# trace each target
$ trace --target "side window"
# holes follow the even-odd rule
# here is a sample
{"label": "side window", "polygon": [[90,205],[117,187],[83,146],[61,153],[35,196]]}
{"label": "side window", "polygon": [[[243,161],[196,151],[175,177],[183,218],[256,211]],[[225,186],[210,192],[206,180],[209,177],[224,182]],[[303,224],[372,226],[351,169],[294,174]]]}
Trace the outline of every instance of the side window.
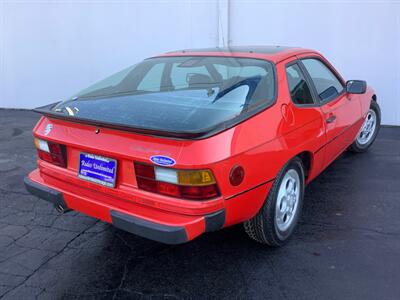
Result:
{"label": "side window", "polygon": [[158,63],[160,64],[155,64],[147,73],[143,78],[139,84],[137,88],[138,90],[145,91],[152,91],[156,92],[160,91],[161,85],[162,76],[165,64],[166,63]]}
{"label": "side window", "polygon": [[328,101],[333,99],[337,97],[342,92],[344,88],[342,84],[331,70],[321,61],[317,59],[303,59],[302,61],[312,80],[315,86],[317,92],[319,96],[322,101]]}
{"label": "side window", "polygon": [[286,74],[288,85],[292,100],[296,104],[313,104],[314,102],[312,98],[310,90],[305,78],[298,65],[299,64],[293,64],[286,68]]}

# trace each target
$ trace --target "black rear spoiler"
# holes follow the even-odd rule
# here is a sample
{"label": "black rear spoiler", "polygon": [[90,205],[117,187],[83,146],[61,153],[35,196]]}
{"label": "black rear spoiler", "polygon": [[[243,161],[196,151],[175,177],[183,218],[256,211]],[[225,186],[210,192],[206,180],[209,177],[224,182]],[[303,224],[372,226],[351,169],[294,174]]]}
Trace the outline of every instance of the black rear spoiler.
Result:
{"label": "black rear spoiler", "polygon": [[75,123],[80,123],[94,126],[119,130],[157,137],[163,137],[172,139],[189,140],[198,140],[207,138],[222,132],[265,110],[273,105],[276,101],[276,96],[272,102],[257,104],[253,107],[249,107],[246,111],[231,119],[210,127],[204,129],[200,131],[165,131],[157,129],[130,126],[125,124],[99,121],[86,118],[79,118],[67,115],[61,112],[57,112],[51,109],[60,102],[54,103],[33,109],[33,111],[53,119],[59,119]]}
{"label": "black rear spoiler", "polygon": [[124,124],[99,121],[86,118],[79,118],[71,116],[65,114],[60,112],[52,111],[51,109],[60,102],[57,102],[44,106],[33,109],[34,112],[39,113],[49,118],[63,120],[74,123],[79,123],[103,128],[107,128],[125,131],[158,137],[163,137],[177,139],[193,140],[199,139],[203,139],[211,136],[225,129],[225,127],[220,125],[201,131],[196,132],[178,131],[173,132],[139,127],[135,127]]}

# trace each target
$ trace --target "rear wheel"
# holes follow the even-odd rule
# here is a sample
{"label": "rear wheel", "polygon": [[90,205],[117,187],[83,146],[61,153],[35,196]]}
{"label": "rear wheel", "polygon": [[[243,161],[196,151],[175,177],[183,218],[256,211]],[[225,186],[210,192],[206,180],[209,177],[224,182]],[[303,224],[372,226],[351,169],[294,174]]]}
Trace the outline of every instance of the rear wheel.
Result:
{"label": "rear wheel", "polygon": [[271,246],[281,246],[286,243],[295,228],[301,213],[304,191],[304,171],[302,162],[297,156],[283,167],[279,173],[272,186],[268,196],[263,206],[255,217],[245,222],[244,226],[247,233],[251,238],[261,243],[267,244]]}
{"label": "rear wheel", "polygon": [[355,152],[365,152],[373,143],[379,131],[380,127],[381,115],[380,108],[376,101],[372,101],[368,112],[364,122],[354,142],[349,148],[350,151]]}

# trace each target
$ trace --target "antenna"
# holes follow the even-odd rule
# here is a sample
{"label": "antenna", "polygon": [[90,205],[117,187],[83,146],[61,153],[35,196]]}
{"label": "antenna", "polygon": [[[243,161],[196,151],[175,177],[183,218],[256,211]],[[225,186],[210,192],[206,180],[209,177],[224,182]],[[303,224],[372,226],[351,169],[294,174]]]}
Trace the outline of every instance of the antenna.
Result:
{"label": "antenna", "polygon": [[217,9],[218,19],[218,47],[229,47],[230,42],[229,39],[229,4],[230,0],[218,0],[217,5],[218,5]]}

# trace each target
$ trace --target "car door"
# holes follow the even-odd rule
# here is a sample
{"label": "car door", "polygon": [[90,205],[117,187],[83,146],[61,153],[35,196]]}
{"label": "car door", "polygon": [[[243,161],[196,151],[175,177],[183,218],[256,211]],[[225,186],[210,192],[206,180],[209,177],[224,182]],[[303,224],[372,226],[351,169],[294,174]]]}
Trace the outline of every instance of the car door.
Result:
{"label": "car door", "polygon": [[324,117],[327,140],[325,147],[325,156],[324,160],[326,166],[329,164],[353,142],[354,134],[352,128],[361,117],[361,109],[359,101],[348,94],[345,88],[345,83],[340,76],[324,58],[317,56],[308,56],[300,58],[301,65],[310,78],[312,87],[316,97],[320,103],[320,109]]}

